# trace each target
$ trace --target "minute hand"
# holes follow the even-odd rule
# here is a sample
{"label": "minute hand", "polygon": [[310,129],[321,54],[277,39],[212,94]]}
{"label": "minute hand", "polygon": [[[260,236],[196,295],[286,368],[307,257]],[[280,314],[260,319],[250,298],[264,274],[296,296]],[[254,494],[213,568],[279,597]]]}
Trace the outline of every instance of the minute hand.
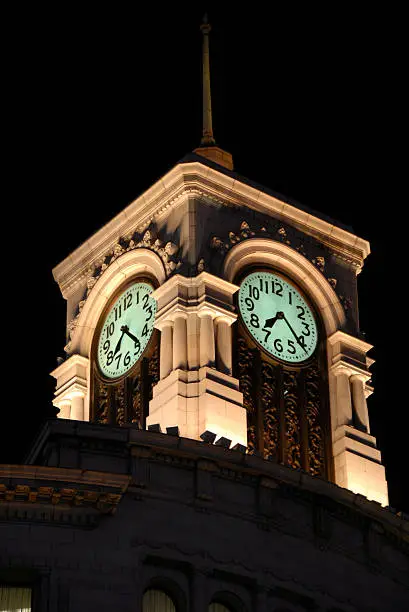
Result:
{"label": "minute hand", "polygon": [[128,335],[135,343],[135,344],[139,344],[139,339],[134,335],[130,332],[127,326],[124,326],[120,329],[122,329],[124,333]]}
{"label": "minute hand", "polygon": [[308,353],[304,346],[303,345],[300,341],[293,328],[289,322],[284,314],[283,318],[287,324],[295,338],[297,342],[303,349],[306,353]]}

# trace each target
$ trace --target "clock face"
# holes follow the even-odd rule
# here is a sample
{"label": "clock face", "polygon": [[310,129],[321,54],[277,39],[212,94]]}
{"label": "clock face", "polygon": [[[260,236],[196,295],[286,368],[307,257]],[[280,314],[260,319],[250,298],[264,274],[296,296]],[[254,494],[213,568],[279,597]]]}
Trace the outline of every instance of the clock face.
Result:
{"label": "clock face", "polygon": [[241,284],[239,292],[239,308],[241,316],[248,331],[256,341],[266,352],[282,361],[289,363],[301,363],[309,359],[316,349],[318,338],[317,326],[312,311],[301,294],[293,285],[274,273],[262,271],[249,274]]}
{"label": "clock face", "polygon": [[117,378],[127,373],[140,358],[152,334],[155,319],[156,307],[156,301],[151,296],[153,289],[147,282],[136,282],[121,293],[109,310],[105,318],[99,337],[97,351],[97,358],[99,369],[104,376],[111,379]]}

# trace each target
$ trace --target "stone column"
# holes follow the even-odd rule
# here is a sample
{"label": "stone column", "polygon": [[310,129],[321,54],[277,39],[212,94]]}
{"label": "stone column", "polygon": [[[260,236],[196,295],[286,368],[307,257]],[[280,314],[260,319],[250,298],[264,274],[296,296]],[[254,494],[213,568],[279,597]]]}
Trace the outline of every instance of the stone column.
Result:
{"label": "stone column", "polygon": [[84,421],[84,395],[79,392],[72,395],[71,402],[71,411],[70,416],[71,420],[75,420]]}
{"label": "stone column", "polygon": [[232,347],[231,324],[229,320],[223,317],[216,318],[216,363],[217,369],[221,372],[231,376],[232,374]]}
{"label": "stone column", "polygon": [[179,369],[186,370],[187,368],[187,326],[186,322],[187,316],[185,313],[176,313],[174,317],[173,332],[173,370]]}
{"label": "stone column", "polygon": [[162,326],[161,332],[160,347],[160,378],[161,380],[167,377],[171,372],[173,368],[173,325],[172,321],[165,321]]}
{"label": "stone column", "polygon": [[337,413],[337,426],[344,425],[352,425],[352,408],[350,382],[350,373],[345,367],[334,369],[334,373],[336,376],[336,400],[338,408]]}
{"label": "stone column", "polygon": [[367,404],[365,394],[365,381],[363,377],[357,374],[355,374],[350,377],[353,405],[355,416],[357,420],[358,429],[363,428],[365,432],[369,433],[369,424]]}
{"label": "stone column", "polygon": [[206,366],[211,367],[215,367],[215,343],[213,319],[212,314],[206,313],[199,313],[200,319],[200,367]]}

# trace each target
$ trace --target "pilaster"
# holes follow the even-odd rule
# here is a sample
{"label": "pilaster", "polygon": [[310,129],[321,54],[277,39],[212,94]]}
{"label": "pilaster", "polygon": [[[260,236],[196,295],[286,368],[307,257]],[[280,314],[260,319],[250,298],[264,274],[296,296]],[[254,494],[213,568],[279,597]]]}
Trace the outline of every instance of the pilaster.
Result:
{"label": "pilaster", "polygon": [[61,418],[75,420],[89,420],[88,397],[89,359],[75,353],[50,373],[56,380],[56,387],[55,396],[53,403],[60,411],[58,415]]}
{"label": "pilaster", "polygon": [[370,434],[368,409],[366,399],[372,392],[369,368],[374,361],[365,355],[373,346],[360,339],[349,335],[341,331],[337,331],[328,338],[329,377],[331,406],[332,442],[336,484],[361,494],[384,505],[388,505],[388,493],[384,467],[381,462],[381,453],[376,447],[376,438]]}
{"label": "pilaster", "polygon": [[176,275],[155,291],[153,295],[158,304],[155,326],[162,331],[161,344],[161,381],[154,387],[147,424],[160,423],[162,431],[171,426],[178,426],[181,436],[198,439],[204,431],[209,430],[230,440],[234,443],[247,444],[247,423],[242,394],[239,390],[239,381],[232,376],[232,343],[231,326],[238,316],[234,313],[233,296],[239,287],[203,271],[198,277],[188,278]]}

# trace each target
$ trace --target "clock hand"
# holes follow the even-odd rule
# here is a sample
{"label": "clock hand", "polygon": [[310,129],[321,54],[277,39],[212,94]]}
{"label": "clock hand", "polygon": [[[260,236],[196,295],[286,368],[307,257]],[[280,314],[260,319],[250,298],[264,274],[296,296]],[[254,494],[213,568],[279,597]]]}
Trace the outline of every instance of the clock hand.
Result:
{"label": "clock hand", "polygon": [[138,338],[130,332],[128,326],[122,326],[121,329],[124,332],[122,333],[126,333],[135,343],[135,346],[137,343],[140,347],[140,342]]}
{"label": "clock hand", "polygon": [[289,327],[297,342],[303,349],[306,353],[308,353],[304,346],[300,341],[294,330],[289,322],[285,316],[284,312],[283,314],[283,317],[288,326]]}
{"label": "clock hand", "polygon": [[272,318],[266,320],[264,327],[268,328],[272,328],[276,322],[278,320],[284,318],[284,313],[280,311],[278,312],[277,312],[276,316]]}
{"label": "clock hand", "polygon": [[125,333],[123,327],[121,327],[122,334],[119,339],[117,343],[114,351],[114,355],[116,355],[116,354],[120,349],[121,344],[124,333]]}

